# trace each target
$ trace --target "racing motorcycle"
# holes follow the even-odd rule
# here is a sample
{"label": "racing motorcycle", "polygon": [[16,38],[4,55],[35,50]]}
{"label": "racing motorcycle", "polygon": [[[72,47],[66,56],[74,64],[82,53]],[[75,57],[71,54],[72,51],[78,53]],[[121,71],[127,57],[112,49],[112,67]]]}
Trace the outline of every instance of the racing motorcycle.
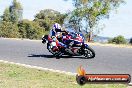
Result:
{"label": "racing motorcycle", "polygon": [[[72,32],[66,33],[68,32],[64,33],[64,35],[62,32],[63,37],[59,38],[57,38],[57,41],[54,41],[53,38],[50,37],[50,35],[44,35],[42,38],[42,43],[44,43],[44,45],[47,41],[47,48],[49,51],[50,52],[56,57],[61,57],[62,55],[77,56],[83,56],[87,59],[90,58],[94,58],[95,56],[95,51],[88,45],[84,43],[84,38],[83,34],[74,32]],[[59,44],[60,41],[65,44],[69,46],[70,47],[65,47],[61,44]]]}

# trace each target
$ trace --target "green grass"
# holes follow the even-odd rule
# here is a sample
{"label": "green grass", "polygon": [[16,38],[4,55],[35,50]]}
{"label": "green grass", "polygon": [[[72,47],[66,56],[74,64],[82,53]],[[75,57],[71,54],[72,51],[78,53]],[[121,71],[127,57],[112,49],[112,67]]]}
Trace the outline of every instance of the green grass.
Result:
{"label": "green grass", "polygon": [[75,76],[72,76],[59,73],[52,72],[48,71],[44,71],[36,69],[27,68],[20,66],[9,64],[7,64],[0,62],[0,88],[125,88],[128,86],[121,84],[86,84],[83,86],[81,86],[76,83]]}

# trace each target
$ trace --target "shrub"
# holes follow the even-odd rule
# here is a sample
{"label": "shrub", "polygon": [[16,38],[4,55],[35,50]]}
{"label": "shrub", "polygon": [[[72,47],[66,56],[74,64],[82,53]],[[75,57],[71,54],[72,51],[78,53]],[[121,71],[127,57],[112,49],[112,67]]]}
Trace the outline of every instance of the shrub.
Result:
{"label": "shrub", "polygon": [[116,37],[115,37],[112,39],[108,40],[108,43],[121,44],[126,44],[127,42],[125,38],[123,37],[125,36],[120,35]]}

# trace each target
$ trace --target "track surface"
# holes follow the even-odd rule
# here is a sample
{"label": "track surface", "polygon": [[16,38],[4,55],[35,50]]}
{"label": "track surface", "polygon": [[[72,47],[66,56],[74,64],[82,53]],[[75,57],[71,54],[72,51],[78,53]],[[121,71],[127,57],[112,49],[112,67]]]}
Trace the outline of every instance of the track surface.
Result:
{"label": "track surface", "polygon": [[46,48],[46,43],[45,45],[40,42],[42,41],[36,41],[22,40],[18,40],[6,39],[0,38],[0,60],[4,60],[19,63],[31,65],[38,66],[51,69],[66,71],[76,73],[79,66],[82,65],[84,69],[85,69],[87,73],[104,73],[102,74],[109,73],[117,73],[115,74],[123,73],[121,74],[127,73],[132,75],[132,48],[119,48],[115,47],[97,46],[90,46],[95,50],[96,54],[96,57],[92,59],[85,59],[82,57],[73,57],[69,58],[65,56],[60,59],[57,59],[53,57],[52,56],[48,51]]}

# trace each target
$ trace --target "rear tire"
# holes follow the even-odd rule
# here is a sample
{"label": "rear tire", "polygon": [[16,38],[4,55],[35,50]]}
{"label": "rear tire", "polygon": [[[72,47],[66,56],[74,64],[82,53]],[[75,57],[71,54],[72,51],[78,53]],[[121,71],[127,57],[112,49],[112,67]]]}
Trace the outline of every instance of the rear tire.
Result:
{"label": "rear tire", "polygon": [[95,51],[90,47],[88,47],[84,49],[84,55],[86,59],[93,58],[95,57]]}

